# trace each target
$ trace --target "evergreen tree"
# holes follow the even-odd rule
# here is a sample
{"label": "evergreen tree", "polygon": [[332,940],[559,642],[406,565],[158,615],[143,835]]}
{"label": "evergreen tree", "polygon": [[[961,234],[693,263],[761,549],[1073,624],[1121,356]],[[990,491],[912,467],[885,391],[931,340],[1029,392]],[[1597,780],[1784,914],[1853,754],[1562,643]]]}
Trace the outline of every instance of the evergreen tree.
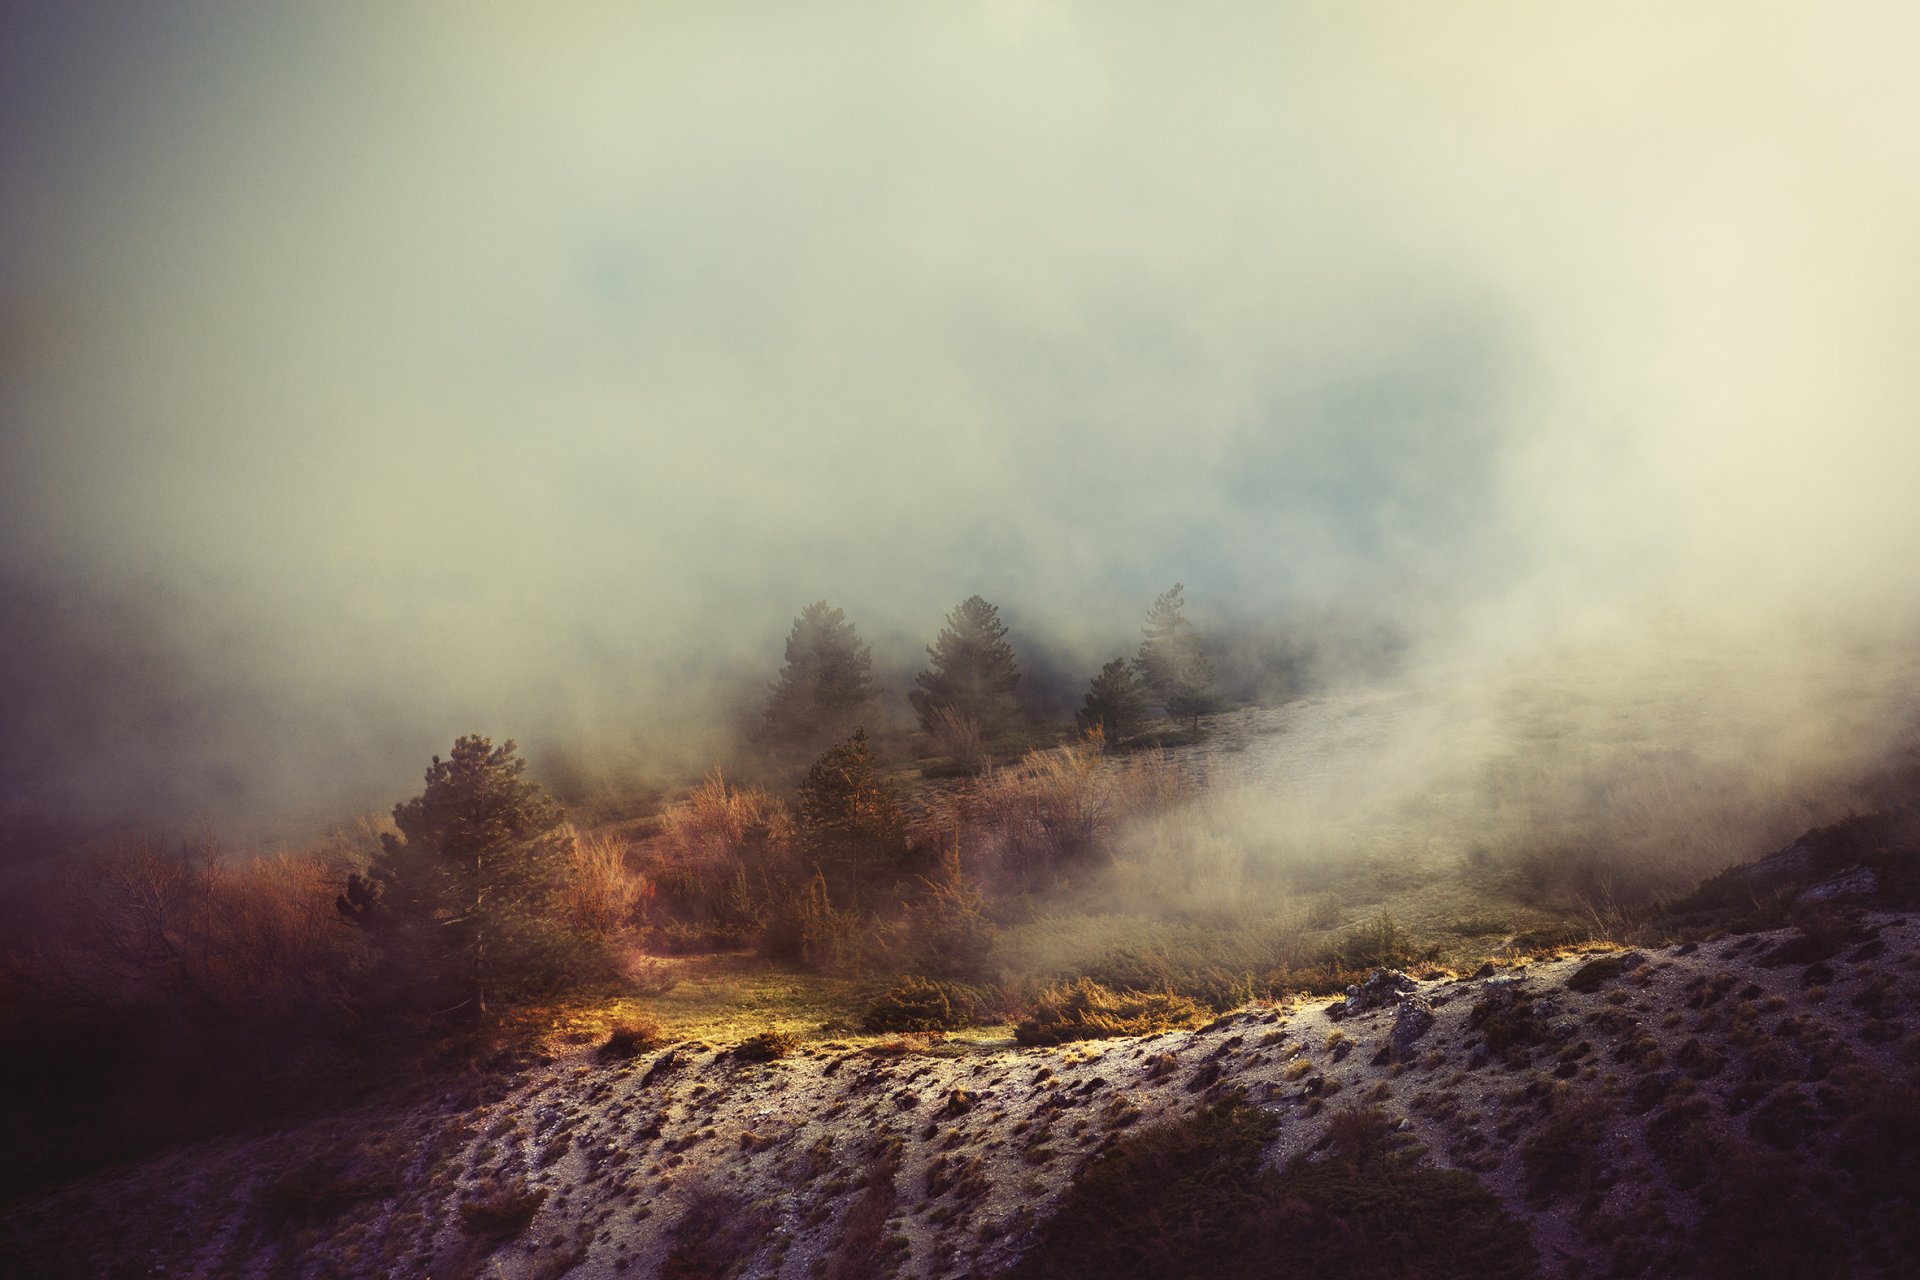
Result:
{"label": "evergreen tree", "polygon": [[907,849],[907,825],[893,790],[880,777],[864,730],[859,730],[845,742],[827,751],[810,769],[799,790],[799,830],[804,851],[818,865],[852,887],[875,873],[887,874],[896,868]]}
{"label": "evergreen tree", "polygon": [[1213,667],[1183,609],[1183,584],[1179,584],[1157,597],[1148,613],[1141,647],[1134,664],[1149,693],[1175,719],[1191,718],[1197,730],[1200,717],[1217,709],[1218,703],[1213,691]]}
{"label": "evergreen tree", "polygon": [[871,651],[859,638],[843,611],[822,600],[808,605],[795,620],[785,645],[785,664],[772,688],[762,717],[766,739],[777,746],[815,750],[827,743],[844,739],[878,694],[871,677]]}
{"label": "evergreen tree", "polygon": [[1083,733],[1100,726],[1108,743],[1116,742],[1137,731],[1147,716],[1150,706],[1147,691],[1124,658],[1117,658],[1104,665],[1099,674],[1093,678],[1082,709],[1076,713],[1077,725]]}
{"label": "evergreen tree", "polygon": [[425,791],[394,808],[397,833],[386,833],[366,876],[354,874],[336,904],[343,915],[371,932],[386,964],[386,975],[446,1013],[458,1009],[474,1020],[486,1017],[490,1003],[561,978],[577,946],[554,915],[555,899],[569,876],[572,850],[560,808],[536,785],[522,779],[525,763],[510,740],[496,749],[485,736],[459,737],[448,760],[435,756],[425,775]]}
{"label": "evergreen tree", "polygon": [[986,736],[1003,732],[1014,725],[1019,711],[1014,695],[1020,676],[1013,650],[1004,638],[1008,628],[999,620],[997,608],[977,595],[967,598],[948,615],[944,627],[927,650],[933,664],[914,678],[918,687],[908,695],[928,732],[936,730],[937,712],[942,707],[973,720]]}

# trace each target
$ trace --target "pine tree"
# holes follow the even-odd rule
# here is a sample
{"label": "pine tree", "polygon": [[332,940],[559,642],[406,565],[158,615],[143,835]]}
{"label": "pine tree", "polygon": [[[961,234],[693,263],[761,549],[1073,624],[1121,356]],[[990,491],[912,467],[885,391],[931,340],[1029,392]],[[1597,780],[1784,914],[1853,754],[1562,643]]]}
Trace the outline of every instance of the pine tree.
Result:
{"label": "pine tree", "polygon": [[525,765],[511,740],[495,749],[487,737],[459,737],[448,760],[434,756],[423,793],[394,807],[397,834],[387,832],[366,876],[352,875],[336,906],[349,920],[370,930],[386,964],[386,976],[432,1002],[440,1014],[460,1010],[474,1020],[486,1017],[491,1002],[548,984],[564,974],[578,947],[557,920],[554,903],[570,872],[571,844],[559,807],[535,784],[522,780]]}
{"label": "pine tree", "polygon": [[876,874],[885,875],[896,868],[907,849],[907,826],[894,792],[880,777],[864,729],[816,760],[799,790],[799,829],[805,853],[849,888]]}
{"label": "pine tree", "polygon": [[1148,692],[1124,658],[1117,658],[1105,664],[1098,675],[1093,678],[1082,709],[1076,713],[1076,723],[1083,733],[1100,726],[1107,742],[1115,743],[1137,731],[1149,712]]}
{"label": "pine tree", "polygon": [[914,678],[918,688],[909,695],[924,727],[933,733],[941,707],[973,720],[985,736],[1001,733],[1012,727],[1019,713],[1014,691],[1021,677],[1012,647],[1004,640],[1008,628],[998,618],[997,608],[977,595],[967,598],[948,615],[943,628],[927,651],[933,664]]}
{"label": "pine tree", "polygon": [[1218,704],[1213,692],[1213,667],[1183,609],[1183,585],[1177,583],[1173,588],[1157,597],[1148,613],[1141,646],[1134,665],[1146,687],[1168,714],[1177,719],[1191,718],[1197,730],[1200,717],[1217,709]]}
{"label": "pine tree", "polygon": [[765,739],[776,746],[813,750],[845,737],[878,694],[871,677],[872,655],[842,611],[823,600],[809,604],[795,620],[785,645],[785,664],[772,688],[762,716]]}

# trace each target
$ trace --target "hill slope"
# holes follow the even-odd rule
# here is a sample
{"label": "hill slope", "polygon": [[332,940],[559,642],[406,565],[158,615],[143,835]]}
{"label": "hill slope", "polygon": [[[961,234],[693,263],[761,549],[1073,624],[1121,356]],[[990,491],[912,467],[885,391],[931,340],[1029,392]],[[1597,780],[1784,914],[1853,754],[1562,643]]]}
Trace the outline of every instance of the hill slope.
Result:
{"label": "hill slope", "polygon": [[1530,1229],[1544,1275],[1899,1274],[1920,1255],[1913,1193],[1920,1128],[1915,1021],[1920,1012],[1920,916],[1859,911],[1836,926],[1775,930],[1656,950],[1569,952],[1465,978],[1422,981],[1382,973],[1353,998],[1241,1009],[1200,1030],[1031,1050],[989,1041],[824,1042],[766,1063],[699,1041],[620,1061],[585,1050],[531,1070],[504,1100],[472,1108],[374,1109],[281,1133],[197,1147],[15,1207],[0,1224],[0,1253],[19,1274],[221,1276],[992,1275],[1028,1255],[1079,1168],[1156,1122],[1241,1097],[1277,1121],[1262,1159],[1270,1168],[1324,1150],[1337,1123],[1376,1125],[1425,1164],[1469,1171]]}

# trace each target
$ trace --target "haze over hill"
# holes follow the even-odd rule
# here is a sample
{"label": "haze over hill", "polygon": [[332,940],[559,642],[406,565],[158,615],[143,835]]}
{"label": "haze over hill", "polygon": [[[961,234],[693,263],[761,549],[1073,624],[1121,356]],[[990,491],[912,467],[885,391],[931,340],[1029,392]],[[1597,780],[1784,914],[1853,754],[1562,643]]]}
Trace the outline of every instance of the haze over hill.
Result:
{"label": "haze over hill", "polygon": [[[479,728],[610,770],[678,777],[714,760],[775,667],[788,619],[823,595],[848,610],[899,687],[952,602],[978,590],[1000,605],[1035,682],[1071,689],[1134,642],[1145,601],[1177,579],[1220,644],[1322,633],[1329,677],[1358,630],[1391,634],[1410,682],[1455,700],[1453,720],[1497,724],[1505,690],[1587,688],[1570,730],[1633,718],[1677,759],[1707,744],[1766,778],[1854,772],[1900,740],[1920,547],[1914,365],[1920,185],[1901,157],[1920,122],[1910,7],[1870,3],[1799,17],[1731,5],[1375,10],[1221,4],[1165,11],[1003,2],[956,10],[665,8],[254,11],[194,2],[173,7],[10,5],[0,58],[0,766],[7,819],[202,821],[274,833],[391,802],[452,735]],[[1414,716],[1389,753],[1415,774],[1446,754]]]}

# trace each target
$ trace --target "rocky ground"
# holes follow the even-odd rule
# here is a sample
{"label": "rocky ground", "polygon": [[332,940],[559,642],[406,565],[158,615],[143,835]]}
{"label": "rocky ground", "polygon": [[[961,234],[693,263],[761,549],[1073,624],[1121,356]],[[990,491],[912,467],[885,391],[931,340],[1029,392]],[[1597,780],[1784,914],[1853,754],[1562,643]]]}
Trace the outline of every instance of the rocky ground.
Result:
{"label": "rocky ground", "polygon": [[1545,1275],[1684,1274],[1729,1159],[1787,1160],[1810,1197],[1828,1197],[1849,1271],[1909,1275],[1920,1260],[1902,1253],[1902,1206],[1856,1194],[1869,1139],[1914,1122],[1911,1085],[1920,1056],[1920,916],[1859,909],[1795,927],[1646,950],[1575,949],[1465,976],[1379,974],[1347,998],[1243,1008],[1200,1030],[1027,1050],[991,1036],[816,1041],[773,1061],[750,1061],[732,1045],[689,1041],[619,1060],[587,1047],[535,1068],[491,1103],[363,1112],[292,1130],[193,1148],[14,1207],[0,1223],[0,1254],[18,1275],[602,1277],[711,1274],[731,1264],[748,1276],[990,1276],[1017,1261],[1079,1166],[1142,1127],[1239,1092],[1280,1119],[1269,1161],[1317,1151],[1342,1113],[1375,1108],[1426,1162],[1471,1171],[1530,1227]]}

